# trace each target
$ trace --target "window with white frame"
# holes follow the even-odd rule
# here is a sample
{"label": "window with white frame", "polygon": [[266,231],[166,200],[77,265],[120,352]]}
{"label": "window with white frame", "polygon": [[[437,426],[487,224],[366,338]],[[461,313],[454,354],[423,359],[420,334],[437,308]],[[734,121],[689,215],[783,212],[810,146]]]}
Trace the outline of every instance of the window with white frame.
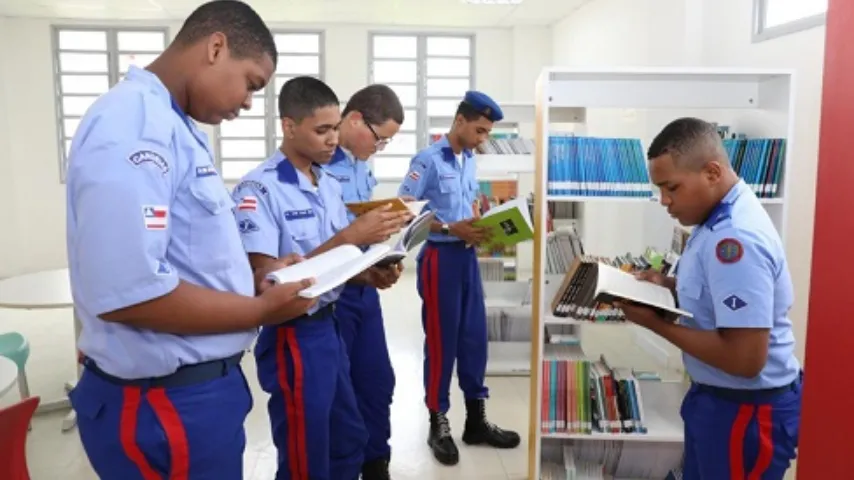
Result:
{"label": "window with white frame", "polygon": [[374,175],[379,179],[399,179],[405,175],[412,157],[417,151],[430,143],[431,125],[438,125],[433,120],[443,118],[447,120],[442,128],[445,132],[466,90],[473,88],[473,62],[474,40],[472,35],[450,35],[373,33],[370,38],[370,75],[369,82],[386,84],[396,91],[405,109],[405,120],[400,131],[386,148],[373,157]]}
{"label": "window with white frame", "polygon": [[167,29],[111,28],[53,27],[53,39],[56,104],[61,178],[64,182],[71,141],[82,117],[96,99],[123,78],[131,65],[143,67],[152,62],[167,46]]}
{"label": "window with white frame", "polygon": [[754,41],[761,41],[804,30],[821,25],[825,23],[828,4],[828,0],[754,0],[754,10],[755,22],[753,35]]}
{"label": "window with white frame", "polygon": [[282,134],[278,114],[278,95],[284,83],[293,77],[309,75],[323,80],[323,34],[319,32],[304,32],[290,31],[273,33],[279,56],[275,75],[266,88],[252,96],[252,106],[250,110],[242,112],[238,119],[221,123],[217,132],[218,154],[221,175],[224,179],[234,181],[238,180],[271,155],[282,142]]}

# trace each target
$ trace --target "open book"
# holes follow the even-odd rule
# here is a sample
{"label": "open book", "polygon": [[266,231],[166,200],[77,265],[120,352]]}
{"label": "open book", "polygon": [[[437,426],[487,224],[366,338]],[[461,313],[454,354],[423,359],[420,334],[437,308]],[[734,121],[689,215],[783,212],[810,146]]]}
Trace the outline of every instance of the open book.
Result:
{"label": "open book", "polygon": [[533,238],[533,226],[528,205],[526,198],[516,198],[489,210],[479,219],[472,224],[477,227],[490,227],[492,231],[492,236],[489,242],[492,245],[503,245],[510,246]]}
{"label": "open book", "polygon": [[278,284],[299,281],[306,278],[315,278],[316,283],[310,287],[301,291],[299,295],[304,298],[315,298],[336,288],[372,266],[384,267],[396,263],[405,258],[408,252],[428,238],[431,223],[434,217],[434,212],[426,212],[414,219],[401,233],[397,240],[392,243],[374,244],[364,251],[353,245],[342,245],[299,263],[268,274],[267,278]]}
{"label": "open book", "polygon": [[558,317],[569,317],[582,321],[606,321],[621,320],[622,313],[611,306],[618,301],[627,301],[637,303],[658,310],[661,314],[671,318],[680,316],[693,317],[691,313],[677,308],[673,294],[668,288],[636,279],[634,275],[612,266],[601,263],[589,257],[576,257],[554,297],[551,306],[554,315]]}
{"label": "open book", "polygon": [[359,216],[387,204],[391,204],[391,211],[402,211],[409,210],[414,216],[418,216],[428,202],[426,201],[405,201],[400,197],[394,198],[366,201],[367,202],[357,202],[347,203],[346,206],[354,215]]}

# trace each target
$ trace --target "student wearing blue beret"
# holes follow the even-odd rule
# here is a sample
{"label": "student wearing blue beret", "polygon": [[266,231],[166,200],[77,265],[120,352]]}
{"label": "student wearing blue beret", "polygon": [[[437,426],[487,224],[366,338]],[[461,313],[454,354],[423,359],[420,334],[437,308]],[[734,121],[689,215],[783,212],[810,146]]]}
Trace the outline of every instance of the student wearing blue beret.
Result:
{"label": "student wearing blue beret", "polygon": [[485,401],[489,394],[484,382],[487,359],[487,331],[483,290],[475,246],[488,239],[488,230],[473,226],[474,216],[473,205],[479,193],[473,149],[487,139],[495,123],[504,119],[500,106],[484,93],[469,90],[459,105],[450,131],[438,141],[415,155],[398,194],[428,201],[427,207],[437,215],[430,234],[417,259],[418,292],[422,299],[422,323],[426,335],[424,369],[425,400],[430,414],[430,427],[428,442],[436,459],[446,465],[455,465],[459,459],[458,450],[452,438],[447,413],[450,407],[449,394],[452,372],[456,361],[460,387],[464,392],[467,415],[462,440],[468,445],[487,445],[498,448],[514,448],[520,444],[520,436],[515,432],[504,430],[486,420]]}

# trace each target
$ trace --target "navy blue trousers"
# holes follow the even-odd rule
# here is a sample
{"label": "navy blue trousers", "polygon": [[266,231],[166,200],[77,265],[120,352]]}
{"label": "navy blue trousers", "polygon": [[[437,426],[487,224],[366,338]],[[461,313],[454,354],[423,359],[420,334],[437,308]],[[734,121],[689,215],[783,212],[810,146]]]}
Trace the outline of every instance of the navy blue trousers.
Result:
{"label": "navy blue trousers", "polygon": [[685,459],[682,477],[687,480],[782,480],[796,454],[800,421],[801,387],[799,382],[789,390],[771,398],[744,403],[722,398],[695,385],[691,387],[684,400],[681,409],[685,432]]}
{"label": "navy blue trousers", "polygon": [[419,254],[417,273],[419,294],[422,299],[422,322],[425,334],[424,369],[425,402],[430,411],[447,412],[450,408],[449,391],[453,369],[456,362],[459,385],[467,400],[488,398],[488,390],[484,383],[488,344],[483,288],[475,248],[467,248],[463,242],[431,242],[427,241]]}
{"label": "navy blue trousers", "polygon": [[332,313],[319,318],[302,318],[276,326],[262,328],[255,350],[259,381],[263,390],[269,394],[268,411],[272,427],[273,440],[278,452],[278,469],[275,480],[354,480],[359,477],[363,461],[367,435],[351,384],[348,359]]}
{"label": "navy blue trousers", "polygon": [[389,442],[391,434],[390,411],[395,385],[395,376],[389,354],[384,327],[384,322],[377,289],[369,286],[347,285],[336,304],[336,317],[338,321],[340,333],[350,360],[350,374],[355,395],[368,435],[368,441],[365,453],[365,462],[390,457],[391,449]]}
{"label": "navy blue trousers", "polygon": [[226,376],[198,384],[174,388],[148,388],[116,385],[86,369],[70,396],[72,405],[77,414],[77,425],[82,443],[92,466],[99,478],[106,480],[159,480],[167,478],[178,480],[242,479],[245,442],[244,421],[252,406],[251,395],[240,367],[233,367]]}

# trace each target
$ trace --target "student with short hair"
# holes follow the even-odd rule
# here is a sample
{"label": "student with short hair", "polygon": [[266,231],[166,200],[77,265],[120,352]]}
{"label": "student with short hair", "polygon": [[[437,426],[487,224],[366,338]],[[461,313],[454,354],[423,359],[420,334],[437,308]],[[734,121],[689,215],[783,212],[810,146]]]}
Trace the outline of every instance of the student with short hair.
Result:
{"label": "student with short hair", "polygon": [[[291,254],[311,257],[343,244],[366,245],[383,241],[399,230],[407,216],[379,208],[349,223],[339,184],[324,167],[332,158],[338,145],[338,130],[341,120],[339,100],[330,87],[314,77],[296,77],[283,84],[279,97],[279,110],[284,139],[279,151],[244,177],[232,194],[240,206],[235,213],[245,249],[253,268],[264,271],[279,258]],[[334,312],[342,286],[320,296],[319,302],[301,317],[263,328],[254,352],[261,386],[270,395],[268,410],[279,461],[277,479],[346,480],[358,478],[362,467],[367,435],[350,380],[350,364],[339,334]],[[371,268],[349,281],[386,289],[397,281],[398,273],[393,269]]]}
{"label": "student with short hair", "polygon": [[[351,282],[346,285],[339,298],[336,312],[340,330],[350,358],[352,383],[362,416],[369,434],[362,474],[362,480],[382,480],[390,478],[389,467],[391,452],[389,441],[391,435],[390,412],[395,383],[395,377],[388,351],[379,296],[376,287]],[[342,113],[342,120],[339,130],[339,145],[327,169],[340,182],[344,203],[370,201],[377,182],[367,163],[370,157],[387,146],[404,122],[404,110],[395,92],[387,85],[373,84],[352,94]],[[402,264],[389,267],[402,271]]]}

